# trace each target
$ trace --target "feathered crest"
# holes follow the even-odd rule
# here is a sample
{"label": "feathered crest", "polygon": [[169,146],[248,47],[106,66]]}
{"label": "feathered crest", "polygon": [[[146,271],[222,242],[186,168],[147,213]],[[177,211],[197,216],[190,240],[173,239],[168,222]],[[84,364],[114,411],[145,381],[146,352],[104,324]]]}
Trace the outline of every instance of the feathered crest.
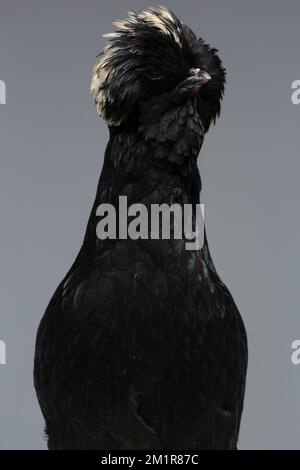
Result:
{"label": "feathered crest", "polygon": [[166,7],[160,6],[156,8],[151,8],[145,11],[128,13],[127,19],[114,22],[116,32],[104,34],[108,42],[93,69],[91,88],[99,115],[105,119],[109,125],[119,126],[135,108],[139,102],[143,102],[152,96],[172,89],[183,79],[190,68],[197,65],[201,62],[209,68],[211,73],[215,78],[214,86],[219,86],[222,95],[224,83],[224,71],[215,49],[210,48],[187,27]]}

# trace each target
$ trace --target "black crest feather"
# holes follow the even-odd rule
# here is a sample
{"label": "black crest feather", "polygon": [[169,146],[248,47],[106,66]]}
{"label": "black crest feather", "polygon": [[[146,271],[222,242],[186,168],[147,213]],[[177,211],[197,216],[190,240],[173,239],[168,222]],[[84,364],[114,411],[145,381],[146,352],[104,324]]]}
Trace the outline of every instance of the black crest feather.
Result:
{"label": "black crest feather", "polygon": [[183,80],[191,68],[203,68],[209,73],[212,79],[199,94],[199,100],[200,114],[206,131],[210,124],[220,114],[220,102],[223,95],[225,80],[225,71],[215,49],[210,47],[201,38],[197,38],[193,31],[185,25],[166,7],[162,6],[139,12],[130,12],[127,19],[115,21],[116,31],[105,35],[109,40],[94,67],[91,88],[99,115],[105,119],[109,125],[117,126],[124,122],[133,112],[139,109],[140,104],[156,96],[175,90],[177,85]]}

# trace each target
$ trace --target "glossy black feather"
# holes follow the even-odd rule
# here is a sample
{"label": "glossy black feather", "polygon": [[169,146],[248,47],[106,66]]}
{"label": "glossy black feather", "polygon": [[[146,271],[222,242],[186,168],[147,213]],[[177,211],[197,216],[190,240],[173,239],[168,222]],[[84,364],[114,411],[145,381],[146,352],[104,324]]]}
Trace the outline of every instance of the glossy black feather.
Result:
{"label": "glossy black feather", "polygon": [[[115,75],[113,84],[108,78],[101,86],[111,88],[110,98],[117,92],[120,100],[105,104],[104,117],[111,119],[110,138],[106,151],[104,164],[83,245],[72,267],[57,289],[46,310],[37,334],[34,377],[38,397],[45,420],[49,449],[236,449],[243,403],[247,362],[247,343],[244,325],[232,297],[218,276],[210,255],[206,238],[203,248],[198,251],[186,251],[184,240],[99,240],[96,234],[98,204],[108,202],[117,206],[119,194],[128,196],[128,205],[138,202],[150,207],[152,203],[198,204],[201,182],[197,167],[197,158],[206,131],[219,112],[224,83],[224,71],[215,50],[205,45],[171,13],[186,51],[184,64],[179,48],[144,20],[137,25],[131,46],[150,48],[154,40],[171,52],[167,59],[174,64],[173,70],[183,69],[176,84],[166,78],[145,92],[138,79],[122,89],[123,76]],[[134,64],[126,62],[126,49],[122,50],[122,37],[118,36],[120,52],[113,57],[114,65],[122,63],[122,71],[157,70],[159,75],[165,65],[157,66],[162,57],[133,56]],[[195,60],[212,75],[212,82],[193,92],[177,87],[184,79],[184,67],[195,67]],[[151,10],[165,17],[169,17],[164,11]],[[119,79],[119,92],[114,88]],[[122,107],[125,98],[126,112]]]}

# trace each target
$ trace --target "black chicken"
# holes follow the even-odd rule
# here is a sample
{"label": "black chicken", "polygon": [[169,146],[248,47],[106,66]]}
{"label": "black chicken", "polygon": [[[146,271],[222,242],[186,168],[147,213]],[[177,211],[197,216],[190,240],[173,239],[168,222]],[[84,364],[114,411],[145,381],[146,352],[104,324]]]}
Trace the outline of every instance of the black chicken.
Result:
{"label": "black chicken", "polygon": [[185,250],[185,239],[99,239],[96,230],[99,219],[96,212],[101,203],[111,203],[117,208],[119,195],[127,196],[129,205],[142,202],[147,208],[152,204],[198,204],[201,182],[197,166],[197,158],[206,132],[219,114],[225,79],[225,72],[215,49],[208,46],[166,8],[161,7],[137,13],[129,13],[128,19],[115,22],[116,32],[105,36],[110,38],[94,69],[91,87],[99,114],[109,123],[110,137],[96,196],[81,249],[72,267],[57,289],[39,326],[36,345],[34,377],[37,394],[46,423],[49,449],[236,449],[243,405],[247,364],[247,342],[243,321],[229,292],[218,276],[211,258],[206,239],[201,250]]}

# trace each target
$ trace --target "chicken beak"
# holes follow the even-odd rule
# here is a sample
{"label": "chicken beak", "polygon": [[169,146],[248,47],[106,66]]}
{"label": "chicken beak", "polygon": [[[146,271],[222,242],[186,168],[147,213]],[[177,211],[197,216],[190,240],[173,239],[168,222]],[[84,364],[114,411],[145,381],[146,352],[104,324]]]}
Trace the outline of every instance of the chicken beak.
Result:
{"label": "chicken beak", "polygon": [[193,90],[197,91],[200,87],[212,79],[208,72],[204,71],[199,68],[194,68],[192,69],[191,69],[187,78],[180,84],[178,88],[183,89],[189,90]]}
{"label": "chicken beak", "polygon": [[196,79],[200,80],[203,84],[211,80],[211,76],[205,71],[200,70],[195,76]]}

